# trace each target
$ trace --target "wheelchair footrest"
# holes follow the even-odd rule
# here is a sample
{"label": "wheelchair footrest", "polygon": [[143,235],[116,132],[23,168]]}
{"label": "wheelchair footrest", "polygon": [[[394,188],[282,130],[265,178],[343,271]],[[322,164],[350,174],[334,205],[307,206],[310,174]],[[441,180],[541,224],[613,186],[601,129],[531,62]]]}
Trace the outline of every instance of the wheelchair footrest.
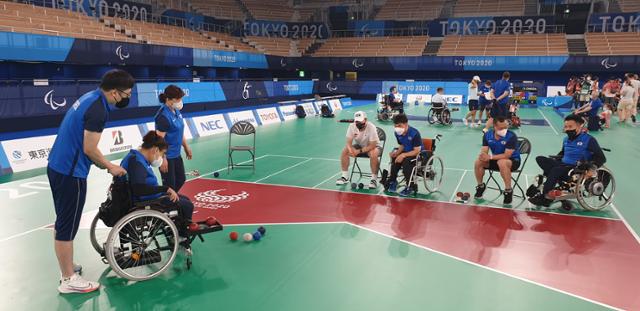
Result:
{"label": "wheelchair footrest", "polygon": [[205,221],[200,221],[202,222],[197,222],[199,228],[198,229],[193,231],[189,230],[188,232],[188,236],[197,236],[203,234],[220,231],[224,230],[223,229],[223,225],[218,222],[211,226],[208,226]]}
{"label": "wheelchair footrest", "polygon": [[115,254],[116,261],[119,267],[123,269],[142,266],[159,262],[162,260],[161,255],[159,250],[149,250],[151,251],[146,251],[141,254],[134,251],[131,255],[126,256],[121,253]]}

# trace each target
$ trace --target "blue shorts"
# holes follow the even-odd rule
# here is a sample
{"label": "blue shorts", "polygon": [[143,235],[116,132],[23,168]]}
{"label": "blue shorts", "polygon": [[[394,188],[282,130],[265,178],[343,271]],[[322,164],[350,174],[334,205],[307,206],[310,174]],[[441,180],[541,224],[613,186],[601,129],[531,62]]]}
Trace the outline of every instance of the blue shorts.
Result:
{"label": "blue shorts", "polygon": [[87,189],[87,181],[83,178],[79,178],[59,173],[48,167],[47,172],[50,186],[53,196],[54,205],[56,214],[55,229],[55,239],[59,241],[70,241],[74,240],[78,230],[81,216],[85,202]]}
{"label": "blue shorts", "polygon": [[479,101],[477,100],[469,100],[468,103],[469,107],[469,111],[474,111],[478,110],[479,106]]}

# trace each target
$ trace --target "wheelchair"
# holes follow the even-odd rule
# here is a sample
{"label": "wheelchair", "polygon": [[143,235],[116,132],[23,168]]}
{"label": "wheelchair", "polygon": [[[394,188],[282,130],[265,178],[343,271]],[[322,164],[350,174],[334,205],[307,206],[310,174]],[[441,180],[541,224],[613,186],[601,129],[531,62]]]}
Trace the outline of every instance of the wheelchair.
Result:
{"label": "wheelchair", "polygon": [[[425,150],[418,154],[414,160],[416,163],[412,170],[411,176],[409,176],[407,184],[412,187],[411,190],[414,196],[418,193],[417,181],[422,180],[424,186],[429,194],[438,191],[442,183],[444,174],[444,167],[443,160],[434,154],[437,141],[441,140],[442,135],[438,134],[432,139],[423,139]],[[388,171],[384,170],[382,174],[381,184],[386,185],[388,176]],[[400,184],[407,181],[407,175],[402,180],[397,183]]]}
{"label": "wheelchair", "polygon": [[[579,162],[558,185],[554,189],[551,193],[555,194],[554,202],[560,202],[563,210],[570,211],[573,207],[570,200],[576,200],[583,209],[590,211],[596,211],[601,210],[608,206],[612,203],[616,189],[616,185],[614,177],[609,169],[604,166],[598,167],[591,162]],[[532,197],[541,192],[544,179],[544,175],[538,175],[535,180],[535,184],[531,185],[526,193],[528,197]]]}
{"label": "wheelchair", "polygon": [[377,119],[380,121],[386,121],[393,120],[393,117],[404,112],[404,103],[402,102],[397,103],[389,102],[387,95],[385,95],[382,102],[379,103],[379,107],[377,111]]}
{"label": "wheelchair", "polygon": [[[131,281],[143,281],[151,279],[161,274],[171,267],[176,257],[180,244],[185,248],[187,255],[186,261],[187,269],[191,268],[192,263],[191,254],[191,243],[197,238],[204,242],[202,235],[211,232],[221,231],[224,227],[218,222],[209,227],[205,222],[198,222],[198,230],[188,230],[187,226],[189,225],[182,215],[177,204],[166,205],[163,201],[168,196],[163,196],[157,199],[135,203],[114,224],[104,221],[107,209],[112,207],[111,197],[102,204],[100,210],[92,221],[90,229],[90,238],[92,246],[101,256],[104,263],[108,264],[117,275]],[[105,227],[111,227],[110,230],[101,230]],[[180,236],[184,237],[182,242]]]}
{"label": "wheelchair", "polygon": [[451,125],[453,121],[452,122],[451,112],[460,110],[457,108],[453,108],[450,110],[447,105],[448,104],[442,103],[432,103],[432,105],[428,112],[427,120],[430,124],[434,124]]}

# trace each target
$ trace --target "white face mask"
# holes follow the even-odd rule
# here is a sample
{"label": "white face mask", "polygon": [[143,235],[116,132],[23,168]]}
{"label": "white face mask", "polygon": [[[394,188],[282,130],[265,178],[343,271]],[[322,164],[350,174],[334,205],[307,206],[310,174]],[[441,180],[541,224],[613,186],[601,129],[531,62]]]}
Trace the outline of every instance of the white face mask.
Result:
{"label": "white face mask", "polygon": [[163,157],[160,157],[158,158],[151,163],[152,168],[153,167],[157,167],[156,168],[161,166],[163,163]]}
{"label": "white face mask", "polygon": [[402,135],[404,132],[404,128],[400,127],[394,127],[394,130],[397,135]]}
{"label": "white face mask", "polygon": [[507,133],[508,130],[506,129],[501,129],[503,130],[498,130],[497,129],[496,134],[501,137],[505,137]]}
{"label": "white face mask", "polygon": [[173,104],[173,108],[179,111],[180,110],[182,109],[184,105],[182,100],[179,101]]}

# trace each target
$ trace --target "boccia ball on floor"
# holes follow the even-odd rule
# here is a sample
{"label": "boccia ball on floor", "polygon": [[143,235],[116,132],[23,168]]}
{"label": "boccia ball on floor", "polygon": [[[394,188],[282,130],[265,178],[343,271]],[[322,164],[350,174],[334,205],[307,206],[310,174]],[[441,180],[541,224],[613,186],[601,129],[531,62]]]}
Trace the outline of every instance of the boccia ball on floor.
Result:
{"label": "boccia ball on floor", "polygon": [[215,178],[219,177],[219,172],[214,172],[213,175]]}
{"label": "boccia ball on floor", "polygon": [[259,231],[261,235],[264,236],[265,236],[266,233],[266,229],[262,226],[261,225],[258,229],[258,233]]}
{"label": "boccia ball on floor", "polygon": [[239,234],[236,232],[234,231],[229,234],[229,237],[232,242],[233,241],[237,241]]}
{"label": "boccia ball on floor", "polygon": [[253,239],[253,235],[250,233],[245,233],[243,236],[244,241],[247,242],[251,242]]}
{"label": "boccia ball on floor", "polygon": [[262,236],[260,232],[258,231],[257,231],[253,233],[253,240],[258,241],[262,238]]}

